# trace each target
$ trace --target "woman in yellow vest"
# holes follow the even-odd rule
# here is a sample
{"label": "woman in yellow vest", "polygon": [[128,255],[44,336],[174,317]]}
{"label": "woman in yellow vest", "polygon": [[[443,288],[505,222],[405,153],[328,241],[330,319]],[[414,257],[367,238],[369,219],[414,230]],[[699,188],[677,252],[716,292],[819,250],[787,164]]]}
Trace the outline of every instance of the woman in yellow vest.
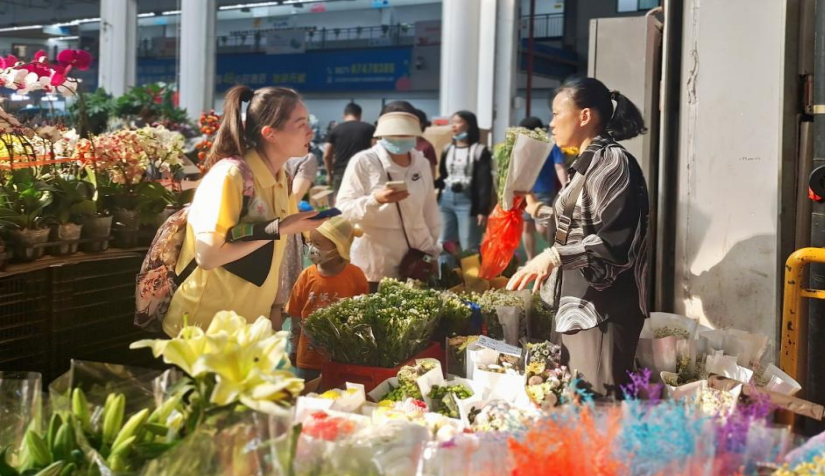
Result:
{"label": "woman in yellow vest", "polygon": [[[216,140],[207,161],[211,167],[198,188],[189,211],[186,235],[175,272],[180,276],[193,260],[198,265],[181,284],[173,296],[163,323],[164,331],[171,336],[177,335],[186,318],[188,324],[207,328],[217,311],[231,310],[251,320],[268,315],[278,292],[280,263],[284,253],[286,241],[281,236],[309,231],[318,227],[324,220],[312,220],[316,212],[298,213],[295,202],[291,199],[283,166],[289,158],[307,155],[313,134],[307,109],[298,93],[290,89],[271,87],[253,90],[245,86],[235,86],[226,94],[224,113]],[[242,118],[243,103],[247,103],[245,122]],[[243,160],[221,161],[233,157]]]}

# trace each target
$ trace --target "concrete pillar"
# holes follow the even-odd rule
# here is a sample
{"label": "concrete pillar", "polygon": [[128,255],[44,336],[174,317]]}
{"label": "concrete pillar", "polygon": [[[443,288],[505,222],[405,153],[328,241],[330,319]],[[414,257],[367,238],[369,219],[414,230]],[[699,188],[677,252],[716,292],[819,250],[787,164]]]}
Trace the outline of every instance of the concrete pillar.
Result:
{"label": "concrete pillar", "polygon": [[460,110],[475,110],[478,105],[478,70],[479,48],[480,2],[476,0],[444,0],[442,8],[442,32],[440,90],[440,115],[449,116]]}
{"label": "concrete pillar", "polygon": [[115,96],[123,95],[129,88],[135,85],[136,79],[137,39],[137,0],[101,0],[101,15],[99,73],[99,86]]}
{"label": "concrete pillar", "polygon": [[495,64],[494,73],[495,87],[493,97],[494,110],[492,132],[493,144],[503,142],[507,128],[515,124],[516,112],[514,107],[514,99],[517,93],[517,70],[519,23],[519,0],[498,0],[497,7],[495,37]]}
{"label": "concrete pillar", "polygon": [[180,107],[186,110],[189,117],[196,121],[202,112],[213,108],[215,82],[216,42],[216,0],[181,0],[181,28],[179,66],[180,76],[179,87]]}
{"label": "concrete pillar", "polygon": [[478,65],[478,84],[476,113],[480,129],[490,130],[493,126],[494,110],[495,74],[496,55],[495,57],[497,22],[496,17],[498,0],[478,0],[480,8],[478,42],[479,46]]}

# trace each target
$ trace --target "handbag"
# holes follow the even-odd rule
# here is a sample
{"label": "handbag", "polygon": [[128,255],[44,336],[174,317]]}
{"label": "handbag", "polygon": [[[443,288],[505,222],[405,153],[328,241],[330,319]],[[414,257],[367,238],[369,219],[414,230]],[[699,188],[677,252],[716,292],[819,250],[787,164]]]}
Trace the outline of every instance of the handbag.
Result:
{"label": "handbag", "polygon": [[[558,217],[555,236],[555,243],[561,245],[566,245],[569,238],[570,229],[572,222],[572,216],[577,202],[582,192],[586,176],[577,172],[570,185],[572,188],[564,207],[563,213]],[[540,296],[545,305],[552,310],[557,311],[559,307],[561,292],[563,272],[558,266],[552,270],[551,274],[540,289]],[[575,181],[579,175],[581,179]]]}
{"label": "handbag", "polygon": [[[432,278],[436,271],[436,261],[432,256],[411,246],[406,230],[399,202],[396,202],[396,206],[400,220],[402,229],[408,249],[399,266],[399,275],[404,280],[413,279],[427,283]],[[389,181],[393,181],[388,170],[387,175]]]}

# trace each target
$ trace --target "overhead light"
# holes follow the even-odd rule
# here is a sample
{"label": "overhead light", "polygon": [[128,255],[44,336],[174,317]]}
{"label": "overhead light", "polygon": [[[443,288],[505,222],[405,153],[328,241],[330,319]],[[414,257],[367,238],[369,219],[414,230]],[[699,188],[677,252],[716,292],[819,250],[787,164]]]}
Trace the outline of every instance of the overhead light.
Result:
{"label": "overhead light", "polygon": [[219,7],[219,10],[224,11],[229,10],[248,9],[246,8],[258,7],[277,6],[283,4],[283,1],[271,1],[267,2],[260,2],[241,4],[222,6]]}
{"label": "overhead light", "polygon": [[57,23],[53,25],[57,27],[68,26],[74,26],[87,23],[98,22],[100,21],[100,18],[87,18],[83,19],[78,19],[67,22]]}
{"label": "overhead light", "polygon": [[53,41],[63,41],[78,40],[80,36],[62,36],[64,37],[51,38],[48,40]]}
{"label": "overhead light", "polygon": [[156,16],[155,13],[151,12],[147,13],[144,13],[138,14],[138,17],[141,18],[145,18],[152,17]]}
{"label": "overhead light", "polygon": [[179,15],[181,12],[181,10],[173,10],[169,11],[166,11],[162,12],[162,15],[168,15],[166,16],[175,15]]}
{"label": "overhead light", "polygon": [[43,25],[30,25],[26,26],[18,26],[12,27],[0,28],[0,32],[17,31],[26,30],[37,29],[41,29],[45,26]]}

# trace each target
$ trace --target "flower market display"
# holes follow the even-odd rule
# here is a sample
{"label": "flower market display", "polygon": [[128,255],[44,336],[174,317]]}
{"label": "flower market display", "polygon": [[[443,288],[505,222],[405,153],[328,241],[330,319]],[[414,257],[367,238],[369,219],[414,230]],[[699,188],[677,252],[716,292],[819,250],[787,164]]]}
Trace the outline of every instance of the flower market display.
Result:
{"label": "flower market display", "polygon": [[[135,341],[134,352],[148,352],[173,367],[166,372],[76,361],[71,371],[50,384],[47,403],[24,423],[0,434],[6,448],[0,459],[0,475],[182,475],[186,474],[323,475],[571,475],[792,475],[815,474],[825,453],[821,435],[800,446],[788,429],[770,423],[775,391],[746,394],[711,377],[696,399],[671,398],[649,369],[636,373],[622,390],[625,401],[596,402],[578,380],[576,370],[563,367],[560,347],[544,340],[515,346],[485,336],[455,340],[453,352],[462,353],[468,377],[447,374],[439,359],[417,358],[369,392],[358,383],[307,392],[304,381],[296,377],[286,352],[288,332],[275,332],[268,317],[250,320],[226,310],[217,314],[206,329],[185,325],[175,338]],[[412,304],[441,300],[441,293],[385,280],[377,297]],[[374,348],[378,362],[403,359],[392,346]],[[377,329],[382,319],[400,325],[394,313],[369,316],[369,324]],[[421,317],[427,328],[439,325],[437,314]],[[4,378],[0,387],[15,383]]]}
{"label": "flower market display", "polygon": [[[554,313],[536,294],[506,291],[503,270],[512,263],[512,241],[521,238],[521,212],[516,194],[533,181],[553,144],[545,132],[513,128],[495,151],[499,199],[483,248],[484,262],[476,256],[459,256],[461,270],[444,269],[441,278],[429,283],[383,279],[376,293],[341,300],[308,316],[301,325],[311,346],[329,357],[319,378],[307,381],[297,377],[288,353],[289,333],[275,330],[269,316],[241,316],[231,311],[218,312],[207,327],[185,325],[174,338],[128,337],[133,351],[158,365],[151,369],[79,360],[45,389],[33,374],[2,375],[0,405],[13,424],[0,425],[0,476],[159,476],[202,475],[309,476],[448,476],[469,475],[721,476],[825,474],[825,434],[805,440],[772,420],[779,411],[822,420],[825,408],[796,397],[802,387],[772,363],[769,337],[735,329],[709,329],[684,316],[654,312],[645,324],[637,352],[638,367],[616,399],[595,399],[577,369],[568,367],[553,327]],[[175,88],[160,84],[138,87],[115,99],[101,90],[87,94],[71,72],[88,68],[92,59],[84,50],[65,50],[52,59],[40,51],[29,64],[12,57],[0,58],[0,86],[16,92],[73,95],[76,125],[23,123],[0,108],[0,232],[9,245],[0,256],[18,262],[35,261],[46,253],[63,257],[79,251],[101,252],[110,245],[131,250],[145,243],[168,215],[186,204],[192,193],[183,191],[184,167],[189,159],[203,172],[221,119],[214,111],[204,112],[198,122],[199,140],[178,104]],[[85,308],[72,309],[65,321],[81,318]]]}
{"label": "flower market display", "polygon": [[[0,110],[0,229],[9,246],[6,258],[16,261],[32,261],[48,253],[63,256],[79,251],[105,251],[113,237],[115,246],[125,249],[148,243],[165,217],[191,199],[192,191],[184,192],[180,185],[187,141],[178,125],[186,118],[165,105],[172,98],[170,89],[148,87],[140,94],[119,98],[120,110],[97,101],[98,92],[90,96],[87,104],[80,80],[72,79],[72,70],[87,70],[92,60],[87,52],[80,50],[64,50],[51,62],[44,51],[36,53],[32,62],[24,63],[10,56],[0,60],[0,87],[21,93],[37,91],[53,95],[76,96],[77,129],[58,124],[31,128],[21,123],[12,115]],[[101,111],[128,118],[133,112],[127,105],[148,98],[159,98],[157,115],[165,119],[137,127],[133,121],[95,128],[97,134],[91,135],[89,123]]]}

